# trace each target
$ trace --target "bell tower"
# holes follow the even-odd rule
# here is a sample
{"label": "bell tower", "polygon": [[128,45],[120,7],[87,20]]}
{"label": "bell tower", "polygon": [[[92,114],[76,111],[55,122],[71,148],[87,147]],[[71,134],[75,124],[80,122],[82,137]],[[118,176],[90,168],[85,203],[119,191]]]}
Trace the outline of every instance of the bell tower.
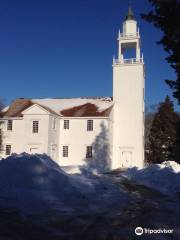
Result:
{"label": "bell tower", "polygon": [[119,31],[118,41],[119,47],[117,59],[113,58],[113,99],[114,103],[113,116],[113,138],[112,161],[112,168],[127,167],[131,167],[136,166],[141,168],[144,164],[144,84],[144,80],[145,76],[144,71],[144,63],[143,56],[140,49],[141,44],[139,30],[133,13],[131,8],[129,8],[125,21],[123,23],[122,33]]}

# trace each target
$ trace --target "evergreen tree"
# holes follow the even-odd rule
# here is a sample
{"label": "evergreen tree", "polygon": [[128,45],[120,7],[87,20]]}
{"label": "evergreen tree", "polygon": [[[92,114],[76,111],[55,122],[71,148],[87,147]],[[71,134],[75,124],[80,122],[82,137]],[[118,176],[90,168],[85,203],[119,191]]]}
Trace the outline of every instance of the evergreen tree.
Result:
{"label": "evergreen tree", "polygon": [[169,97],[167,96],[164,102],[160,104],[160,105],[156,114],[155,115],[152,125],[149,138],[150,144],[148,160],[148,162],[153,163],[162,163],[163,161],[174,160],[175,154],[175,148],[177,125],[178,120],[178,116],[174,111],[174,107],[172,102],[171,102]]}
{"label": "evergreen tree", "polygon": [[159,105],[152,105],[148,107],[146,107],[145,114],[145,159],[147,164],[148,155],[149,151],[149,147],[150,143],[149,140],[150,132],[152,125],[153,120],[156,112],[157,112],[158,106]]}
{"label": "evergreen tree", "polygon": [[165,51],[168,53],[168,57],[166,59],[170,66],[174,69],[177,76],[176,80],[166,80],[166,82],[173,90],[173,96],[177,99],[179,104],[180,104],[180,1],[178,0],[149,0],[153,7],[152,11],[151,11],[147,14],[142,14],[142,18],[149,22],[153,23],[155,26],[161,30],[163,34],[162,38],[158,43],[162,45],[163,46]]}
{"label": "evergreen tree", "polygon": [[174,160],[179,163],[180,163],[180,113],[178,116],[178,120],[176,134],[175,149],[174,156]]}

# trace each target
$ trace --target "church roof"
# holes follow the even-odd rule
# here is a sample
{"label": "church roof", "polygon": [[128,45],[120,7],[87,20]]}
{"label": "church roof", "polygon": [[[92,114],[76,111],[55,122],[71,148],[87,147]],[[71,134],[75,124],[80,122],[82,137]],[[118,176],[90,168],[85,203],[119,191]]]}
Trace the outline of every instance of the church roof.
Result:
{"label": "church roof", "polygon": [[9,106],[4,109],[2,113],[2,117],[23,117],[22,112],[35,104],[39,105],[45,109],[49,112],[55,115],[67,117],[108,117],[111,111],[113,102],[111,98],[109,97],[100,97],[96,98],[80,98],[58,99],[18,99],[13,102]]}
{"label": "church roof", "polygon": [[20,117],[22,116],[21,112],[33,105],[31,101],[28,99],[18,99],[14,101],[2,111],[1,115],[3,116],[1,117]]}
{"label": "church roof", "polygon": [[70,108],[71,109],[66,109],[62,111],[61,110],[61,114],[65,117],[90,117],[94,116],[99,117],[108,117],[111,111],[111,108],[113,107],[108,107],[108,108],[102,111],[98,111],[98,107],[95,105],[91,103],[86,103],[86,104]]}
{"label": "church roof", "polygon": [[127,17],[126,15],[126,20],[135,20],[134,14],[131,7],[129,7]]}

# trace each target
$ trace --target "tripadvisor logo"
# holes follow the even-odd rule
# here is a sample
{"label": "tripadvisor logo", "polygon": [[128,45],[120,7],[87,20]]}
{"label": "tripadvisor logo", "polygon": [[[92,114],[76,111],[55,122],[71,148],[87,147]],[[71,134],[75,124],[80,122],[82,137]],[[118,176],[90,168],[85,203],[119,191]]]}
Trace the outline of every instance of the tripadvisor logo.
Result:
{"label": "tripadvisor logo", "polygon": [[144,229],[141,227],[136,227],[135,232],[135,234],[139,236],[143,234],[171,234],[175,231],[172,229],[154,229],[144,228]]}
{"label": "tripadvisor logo", "polygon": [[141,235],[143,234],[143,228],[141,227],[137,227],[135,230],[135,234],[140,236]]}

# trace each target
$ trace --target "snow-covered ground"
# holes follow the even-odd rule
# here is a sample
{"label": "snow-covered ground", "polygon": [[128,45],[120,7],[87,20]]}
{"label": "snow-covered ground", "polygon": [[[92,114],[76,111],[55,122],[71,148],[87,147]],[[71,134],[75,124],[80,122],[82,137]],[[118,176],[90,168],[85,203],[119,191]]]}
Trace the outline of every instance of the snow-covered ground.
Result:
{"label": "snow-covered ground", "polygon": [[[139,170],[132,168],[123,173],[98,174],[97,172],[92,173],[85,168],[80,168],[77,166],[62,169],[46,155],[29,155],[24,153],[20,155],[14,155],[0,161],[0,240],[47,240],[51,239],[56,240],[68,240],[81,239],[92,240],[96,239],[111,240],[115,239],[122,240],[137,239],[133,230],[138,226],[154,229],[159,228],[163,228],[174,229],[175,233],[171,236],[167,235],[155,236],[156,235],[140,237],[142,239],[180,239],[180,231],[178,230],[180,226],[180,199],[178,195],[180,185],[178,181],[180,169],[179,165],[173,162],[167,162],[160,165],[155,165]],[[168,195],[169,192],[175,195]],[[158,193],[159,191],[166,194]]]}
{"label": "snow-covered ground", "polygon": [[161,164],[154,164],[147,167],[143,169],[131,168],[126,171],[123,175],[123,176],[128,178],[130,180],[135,181],[140,184],[147,186],[169,195],[173,194],[180,193],[180,165],[177,163],[173,161],[166,161],[168,162],[164,162]]}
{"label": "snow-covered ground", "polygon": [[7,200],[5,204],[12,205],[24,212],[31,212],[44,211],[50,204],[55,204],[55,208],[72,213],[80,210],[85,211],[103,211],[103,210],[113,206],[116,202],[124,204],[128,197],[104,177],[101,177],[97,175],[93,175],[84,169],[83,173],[74,175],[70,175],[65,172],[53,161],[46,155],[29,155],[24,153],[20,155],[14,155],[0,161],[0,204],[3,205],[3,199]]}

